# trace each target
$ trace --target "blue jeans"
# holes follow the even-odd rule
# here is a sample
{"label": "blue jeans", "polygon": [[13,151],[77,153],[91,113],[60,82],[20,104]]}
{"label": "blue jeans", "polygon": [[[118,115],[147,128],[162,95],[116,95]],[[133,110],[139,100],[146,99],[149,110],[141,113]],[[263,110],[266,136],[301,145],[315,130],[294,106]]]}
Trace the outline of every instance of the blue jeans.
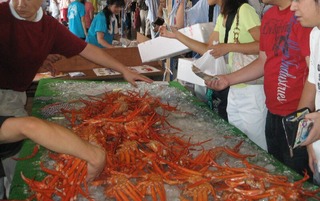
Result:
{"label": "blue jeans", "polygon": [[266,122],[266,128],[265,130],[268,153],[272,155],[281,162],[295,171],[300,174],[304,176],[303,171],[307,170],[311,182],[313,176],[308,164],[308,155],[306,147],[298,147],[293,150],[293,157],[290,156],[290,152],[282,123],[282,116],[272,114],[268,111]]}

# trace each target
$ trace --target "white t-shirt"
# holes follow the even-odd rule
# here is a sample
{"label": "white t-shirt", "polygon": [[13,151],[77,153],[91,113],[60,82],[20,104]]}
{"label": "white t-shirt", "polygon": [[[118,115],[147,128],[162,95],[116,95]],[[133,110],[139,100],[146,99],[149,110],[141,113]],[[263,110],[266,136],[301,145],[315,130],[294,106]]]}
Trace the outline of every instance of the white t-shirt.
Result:
{"label": "white t-shirt", "polygon": [[[315,26],[310,34],[310,62],[308,80],[311,83],[315,84],[316,88],[316,92],[315,103],[316,110],[320,109],[320,30],[316,27]],[[315,152],[317,160],[318,168],[319,173],[320,171],[320,140],[317,141],[313,143],[313,148]]]}
{"label": "white t-shirt", "polygon": [[320,72],[320,31],[318,27],[314,27],[310,34],[310,61],[309,72],[308,81],[316,85],[316,91],[317,89],[315,103],[316,110],[320,109],[320,76],[319,78]]}

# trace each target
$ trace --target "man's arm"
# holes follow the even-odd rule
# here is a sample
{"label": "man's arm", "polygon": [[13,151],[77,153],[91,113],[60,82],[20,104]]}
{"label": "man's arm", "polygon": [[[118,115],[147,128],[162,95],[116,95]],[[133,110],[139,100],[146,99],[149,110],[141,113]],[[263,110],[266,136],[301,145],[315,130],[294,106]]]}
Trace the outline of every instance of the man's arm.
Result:
{"label": "man's arm", "polygon": [[[307,80],[305,83],[299,103],[298,108],[296,109],[300,109],[304,107],[308,107],[311,111],[314,111],[315,109],[315,102],[316,92],[316,88],[315,84],[311,83]],[[310,58],[308,55],[306,58],[306,62],[309,68],[310,68]]]}
{"label": "man's arm", "polygon": [[254,61],[248,65],[239,70],[229,74],[225,75],[219,75],[215,76],[216,78],[217,79],[210,80],[206,80],[205,83],[207,87],[218,91],[222,90],[228,87],[229,86],[250,81],[255,80],[263,76],[264,74],[264,65],[266,61],[266,56],[265,52],[261,51],[260,52],[259,57]]}
{"label": "man's arm", "polygon": [[316,110],[315,109],[315,104],[316,88],[315,84],[311,83],[308,81],[306,81],[302,93],[299,103],[299,105],[297,109],[301,109],[302,108],[307,107],[312,111]]}
{"label": "man's arm", "polygon": [[102,49],[88,43],[84,50],[80,53],[80,55],[93,62],[102,66],[113,69],[123,74],[124,78],[130,83],[135,86],[136,86],[135,80],[139,80],[144,81],[150,83],[153,81],[151,79],[147,77],[134,72],[130,70],[120,62],[108,54]]}
{"label": "man's arm", "polygon": [[88,162],[88,172],[87,179],[90,180],[94,179],[103,169],[105,165],[105,153],[102,149],[83,140],[67,128],[61,126],[50,122],[33,117],[14,117],[6,120],[2,125],[0,131],[0,143],[8,143],[17,141],[28,138],[46,148],[59,153],[63,153],[67,154],[72,155]]}

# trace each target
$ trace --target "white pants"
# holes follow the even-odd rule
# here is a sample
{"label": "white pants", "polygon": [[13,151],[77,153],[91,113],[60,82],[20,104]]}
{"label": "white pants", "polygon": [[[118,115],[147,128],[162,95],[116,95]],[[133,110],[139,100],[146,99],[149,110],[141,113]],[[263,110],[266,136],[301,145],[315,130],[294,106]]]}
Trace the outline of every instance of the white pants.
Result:
{"label": "white pants", "polygon": [[[11,90],[4,90],[0,89],[0,116],[14,116],[19,117],[24,116],[28,116],[28,114],[26,110],[25,109],[26,101],[27,99],[26,92],[19,92]],[[6,189],[6,194],[8,198],[9,194],[10,188],[11,185],[15,169],[16,163],[17,162],[10,157],[9,158],[2,160],[3,168],[4,166],[4,171],[6,176],[4,179],[0,179],[0,188],[3,184],[4,185]],[[19,151],[15,156],[16,157],[20,156],[19,155]],[[3,193],[4,192],[0,192],[0,195]],[[1,187],[0,191],[3,189]]]}
{"label": "white pants", "polygon": [[248,136],[248,138],[262,148],[262,149],[267,150],[266,140],[265,135],[265,125],[266,121],[267,109],[265,103],[265,96],[264,92],[263,85],[248,85],[242,88],[235,87],[237,86],[230,87],[228,98],[227,111],[229,123],[233,125],[239,129]]}

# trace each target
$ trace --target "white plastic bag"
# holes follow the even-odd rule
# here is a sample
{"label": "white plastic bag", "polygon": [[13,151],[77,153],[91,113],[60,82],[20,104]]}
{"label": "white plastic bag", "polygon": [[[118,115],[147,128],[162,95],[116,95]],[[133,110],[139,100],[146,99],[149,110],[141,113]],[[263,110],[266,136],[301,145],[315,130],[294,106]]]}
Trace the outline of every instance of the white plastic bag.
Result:
{"label": "white plastic bag", "polygon": [[204,73],[208,75],[213,76],[221,74],[226,74],[228,73],[227,66],[226,64],[223,56],[218,58],[217,59],[213,57],[210,53],[211,50],[208,50],[207,52],[203,54],[203,56],[193,62],[193,65],[199,69]]}

